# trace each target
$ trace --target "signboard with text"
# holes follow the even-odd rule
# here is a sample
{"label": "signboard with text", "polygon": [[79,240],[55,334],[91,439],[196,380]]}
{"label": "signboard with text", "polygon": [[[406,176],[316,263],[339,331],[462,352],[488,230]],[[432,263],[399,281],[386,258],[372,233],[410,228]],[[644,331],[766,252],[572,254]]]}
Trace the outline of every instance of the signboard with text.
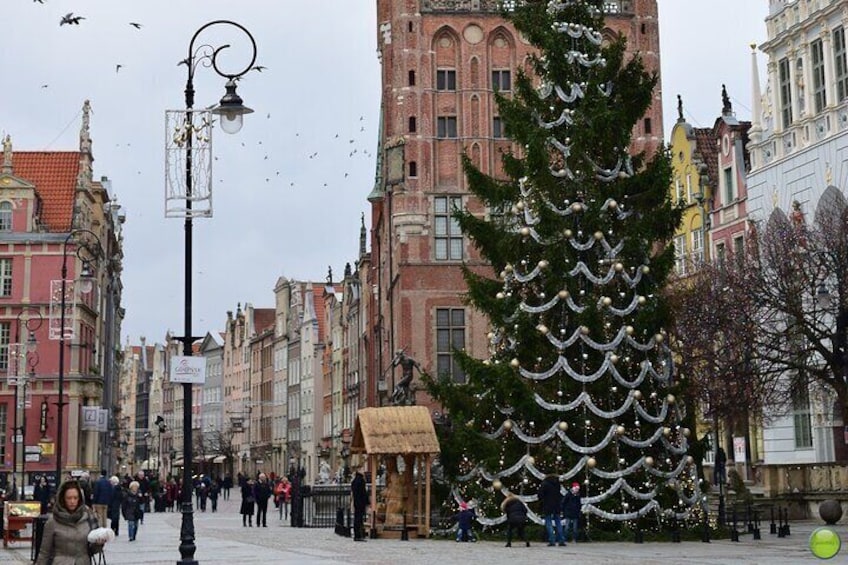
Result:
{"label": "signboard with text", "polygon": [[205,384],[206,362],[205,357],[177,356],[171,357],[170,374],[170,382],[177,383]]}
{"label": "signboard with text", "polygon": [[746,441],[745,437],[733,437],[734,453],[734,461],[738,463],[741,462],[743,463],[747,461],[746,454]]}

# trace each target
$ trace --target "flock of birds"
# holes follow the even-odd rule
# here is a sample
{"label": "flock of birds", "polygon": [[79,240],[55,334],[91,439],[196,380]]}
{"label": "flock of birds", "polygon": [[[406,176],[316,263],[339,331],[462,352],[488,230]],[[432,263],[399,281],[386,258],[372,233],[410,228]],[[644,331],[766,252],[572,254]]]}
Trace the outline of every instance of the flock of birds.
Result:
{"label": "flock of birds", "polygon": [[[369,159],[373,157],[373,153],[366,149],[352,146],[357,142],[356,138],[349,138],[348,143],[348,158],[352,159],[357,157]],[[86,17],[70,12],[61,17],[59,26],[79,26]],[[309,151],[305,156],[311,160],[318,160],[320,156],[319,151]],[[261,73],[269,68],[263,65],[255,65],[249,70]],[[277,169],[274,175],[265,176],[265,182],[270,184],[272,179],[281,176],[281,172]],[[364,116],[360,116],[359,132],[363,134],[367,130],[364,123]],[[140,30],[144,27],[142,23],[132,21],[127,24],[135,29]],[[115,74],[119,73],[126,65],[119,63],[115,65]],[[351,171],[339,171],[343,174],[342,179],[348,179]],[[191,60],[185,59],[180,61],[178,65],[188,65]],[[263,162],[271,160],[269,153],[264,153]],[[117,143],[115,147],[131,147],[130,143],[123,144]],[[44,4],[46,0],[33,0],[34,3]],[[290,180],[289,187],[295,187],[296,183]],[[330,182],[322,182],[325,188],[330,186]],[[42,89],[48,88],[50,84],[41,84]],[[340,134],[336,133],[333,139],[340,139]],[[266,119],[271,119],[271,113],[266,113]],[[296,132],[294,137],[300,137],[300,133]],[[259,140],[258,145],[263,146],[263,141]],[[246,143],[242,142],[241,147],[247,147]],[[141,175],[143,171],[139,170],[136,174]],[[218,161],[219,157],[215,155],[214,159]],[[223,178],[218,180],[223,183]]]}

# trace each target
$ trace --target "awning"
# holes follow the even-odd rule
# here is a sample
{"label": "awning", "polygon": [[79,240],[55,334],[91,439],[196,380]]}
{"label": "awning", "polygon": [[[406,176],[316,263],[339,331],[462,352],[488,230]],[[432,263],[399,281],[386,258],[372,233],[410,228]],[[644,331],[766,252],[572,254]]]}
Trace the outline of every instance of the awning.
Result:
{"label": "awning", "polygon": [[227,458],[228,457],[224,455],[220,455],[215,457],[212,461],[212,463],[217,464],[225,463],[224,462]]}

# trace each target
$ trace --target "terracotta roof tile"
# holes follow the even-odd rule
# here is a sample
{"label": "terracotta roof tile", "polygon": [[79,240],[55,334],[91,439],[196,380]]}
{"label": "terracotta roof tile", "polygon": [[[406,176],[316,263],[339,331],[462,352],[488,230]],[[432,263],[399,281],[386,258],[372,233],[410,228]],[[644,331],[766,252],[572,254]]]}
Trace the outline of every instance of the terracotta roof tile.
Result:
{"label": "terracotta roof tile", "polygon": [[41,220],[50,232],[66,232],[71,229],[74,194],[80,166],[81,153],[69,151],[63,152],[21,152],[13,152],[13,175],[34,184],[43,204]]}
{"label": "terracotta roof tile", "polygon": [[716,142],[716,137],[712,128],[694,128],[694,132],[696,141],[696,150],[700,155],[701,159],[705,162],[708,168],[709,181],[709,186],[713,187],[718,186],[719,177],[718,168],[718,148]]}

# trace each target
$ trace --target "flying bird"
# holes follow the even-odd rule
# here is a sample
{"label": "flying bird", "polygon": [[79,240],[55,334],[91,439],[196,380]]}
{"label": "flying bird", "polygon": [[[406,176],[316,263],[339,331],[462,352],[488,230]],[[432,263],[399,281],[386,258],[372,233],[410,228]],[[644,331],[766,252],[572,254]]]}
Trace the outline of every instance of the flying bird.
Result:
{"label": "flying bird", "polygon": [[33,0],[33,2],[37,2],[41,4],[44,4],[44,0]]}
{"label": "flying bird", "polygon": [[122,64],[117,64],[116,67],[115,72],[118,73],[119,71],[123,66]]}
{"label": "flying bird", "polygon": [[139,29],[142,27],[142,24],[134,22],[129,22],[129,25],[133,26],[134,28]]}
{"label": "flying bird", "polygon": [[249,70],[254,70],[260,72],[268,68],[266,67],[261,65],[257,65],[253,67]]}
{"label": "flying bird", "polygon": [[42,89],[47,88],[48,88],[49,85],[47,84],[42,84],[41,87]]}
{"label": "flying bird", "polygon": [[67,24],[75,25],[79,25],[81,20],[85,19],[85,17],[79,16],[74,16],[72,12],[71,12],[62,17],[60,22],[60,26]]}

